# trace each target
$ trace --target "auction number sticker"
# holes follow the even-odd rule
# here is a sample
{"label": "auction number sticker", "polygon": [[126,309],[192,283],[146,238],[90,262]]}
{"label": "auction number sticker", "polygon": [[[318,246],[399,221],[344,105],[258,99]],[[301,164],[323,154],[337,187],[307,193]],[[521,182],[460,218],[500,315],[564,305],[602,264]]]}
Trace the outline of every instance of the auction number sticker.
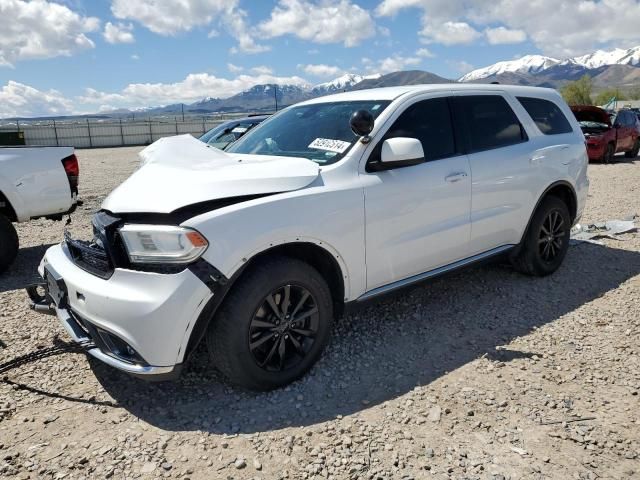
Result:
{"label": "auction number sticker", "polygon": [[307,147],[311,148],[327,151],[339,153],[343,153],[350,147],[351,143],[339,140],[319,138],[317,138]]}

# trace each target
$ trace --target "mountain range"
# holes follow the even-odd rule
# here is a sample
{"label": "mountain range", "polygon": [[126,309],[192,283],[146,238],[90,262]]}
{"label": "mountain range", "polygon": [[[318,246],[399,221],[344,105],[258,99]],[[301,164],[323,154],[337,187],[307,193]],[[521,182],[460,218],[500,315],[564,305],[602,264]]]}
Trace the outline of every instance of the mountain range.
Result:
{"label": "mountain range", "polygon": [[575,80],[585,75],[591,76],[595,85],[602,87],[610,86],[625,87],[640,84],[640,46],[628,49],[600,50],[590,54],[561,60],[550,57],[538,55],[528,55],[518,59],[499,62],[489,66],[471,71],[459,79],[460,82],[476,82],[485,83],[494,82],[525,85],[544,86],[556,88],[569,81]]}
{"label": "mountain range", "polygon": [[[174,104],[158,107],[150,107],[133,110],[120,109],[91,116],[101,118],[117,117],[133,115],[148,116],[166,115],[173,116],[182,114],[201,115],[225,112],[272,112],[276,107],[276,99],[278,109],[308,99],[344,91],[393,86],[457,82],[426,71],[410,70],[382,74],[360,75],[349,73],[330,81],[316,85],[257,85],[228,98],[208,97],[191,104]],[[577,80],[585,74],[591,76],[596,88],[613,87],[627,88],[640,86],[640,46],[628,49],[600,50],[590,54],[562,60],[542,55],[527,55],[517,59],[499,62],[489,66],[471,71],[456,81],[461,82],[514,84],[558,88],[570,81]]]}
{"label": "mountain range", "polygon": [[419,71],[400,71],[384,75],[376,74],[363,76],[354,74],[346,74],[331,81],[313,86],[285,85],[257,85],[226,99],[209,97],[191,104],[173,104],[165,106],[134,111],[119,110],[105,114],[125,115],[133,113],[141,113],[145,115],[180,115],[184,107],[184,114],[206,114],[214,112],[272,112],[276,107],[277,98],[277,109],[296,103],[313,98],[345,91],[390,86],[424,84],[431,83],[449,83],[454,82],[429,72]]}
{"label": "mountain range", "polygon": [[[640,86],[640,46],[628,49],[600,50],[593,53],[563,60],[541,55],[527,55],[517,59],[499,62],[489,66],[471,71],[456,81],[460,82],[515,84],[558,88],[570,81],[577,80],[585,74],[591,76],[596,87],[621,87]],[[395,72],[383,75],[377,74],[364,76],[348,73],[331,81],[312,86],[284,85],[257,85],[227,99],[208,98],[184,107],[186,113],[203,114],[214,112],[273,111],[277,97],[278,108],[319,96],[345,91],[403,85],[443,83],[456,82],[425,71],[412,70]],[[175,114],[181,112],[182,104],[162,107],[144,111],[150,114]]]}

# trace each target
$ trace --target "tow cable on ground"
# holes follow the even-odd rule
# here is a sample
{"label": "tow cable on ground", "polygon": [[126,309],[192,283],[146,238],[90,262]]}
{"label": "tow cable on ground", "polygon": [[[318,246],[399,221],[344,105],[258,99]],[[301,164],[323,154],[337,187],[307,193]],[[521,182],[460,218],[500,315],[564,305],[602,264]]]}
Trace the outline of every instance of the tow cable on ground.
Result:
{"label": "tow cable on ground", "polygon": [[89,347],[94,346],[92,342],[88,341],[80,343],[71,343],[61,341],[56,337],[54,340],[54,345],[50,347],[40,349],[12,359],[4,363],[0,364],[0,374],[3,374],[18,367],[44,359],[53,356],[65,353],[84,353]]}

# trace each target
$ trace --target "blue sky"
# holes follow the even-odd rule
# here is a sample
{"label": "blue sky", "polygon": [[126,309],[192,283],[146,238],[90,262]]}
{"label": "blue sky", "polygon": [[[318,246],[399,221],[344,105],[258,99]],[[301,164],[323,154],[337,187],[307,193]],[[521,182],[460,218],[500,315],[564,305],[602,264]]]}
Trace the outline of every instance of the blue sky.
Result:
{"label": "blue sky", "polygon": [[[496,0],[492,2],[480,0],[90,0],[45,1],[0,0],[0,31],[8,32],[0,38],[0,116],[82,112],[193,101],[205,96],[230,96],[255,83],[270,82],[316,84],[346,73],[369,74],[404,69],[426,70],[448,78],[458,78],[469,70],[527,54],[545,54],[560,58],[585,53],[601,47],[629,47],[640,43],[640,28],[631,20],[640,18],[639,0],[585,0],[586,7],[576,11],[576,2],[567,0]],[[600,18],[608,18],[615,27],[603,26]]]}

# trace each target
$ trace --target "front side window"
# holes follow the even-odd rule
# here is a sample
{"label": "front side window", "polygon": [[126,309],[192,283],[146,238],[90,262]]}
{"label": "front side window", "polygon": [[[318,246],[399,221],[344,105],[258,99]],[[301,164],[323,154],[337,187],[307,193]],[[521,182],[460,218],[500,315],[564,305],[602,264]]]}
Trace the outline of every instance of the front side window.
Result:
{"label": "front side window", "polygon": [[631,124],[630,119],[628,115],[628,112],[624,111],[619,111],[617,116],[615,120],[615,124],[617,124],[621,126],[630,126]]}
{"label": "front side window", "polygon": [[446,158],[456,155],[456,145],[449,106],[447,98],[437,98],[417,102],[409,107],[402,113],[375,147],[369,159],[369,163],[375,163],[380,161],[380,154],[384,140],[391,138],[405,137],[419,139],[422,144],[426,161]]}
{"label": "front side window", "polygon": [[521,143],[527,140],[526,134],[518,118],[504,98],[499,95],[478,95],[476,96],[465,96],[455,97],[456,111],[456,117],[466,128],[468,143],[468,151],[477,152],[499,148]]}
{"label": "front side window", "polygon": [[250,131],[226,150],[230,153],[300,157],[305,158],[323,165],[332,164],[343,158],[359,138],[351,131],[350,124],[351,115],[358,110],[368,110],[376,119],[391,101],[372,101],[349,101],[311,104],[291,107],[271,117],[257,128]]}
{"label": "front side window", "polygon": [[551,101],[537,98],[525,97],[517,97],[518,100],[533,120],[542,133],[546,135],[553,135],[571,133],[572,128],[569,122],[558,106]]}

